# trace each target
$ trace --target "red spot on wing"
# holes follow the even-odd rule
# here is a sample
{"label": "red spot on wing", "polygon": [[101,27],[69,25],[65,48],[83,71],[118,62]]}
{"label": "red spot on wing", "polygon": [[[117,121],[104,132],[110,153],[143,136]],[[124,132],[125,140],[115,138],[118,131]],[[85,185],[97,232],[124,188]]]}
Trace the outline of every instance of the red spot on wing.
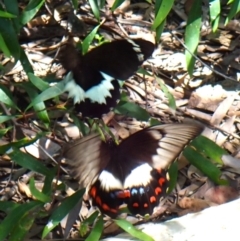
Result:
{"label": "red spot on wing", "polygon": [[95,200],[98,205],[101,206],[102,206],[102,201],[100,197],[98,195]]}
{"label": "red spot on wing", "polygon": [[152,203],[156,202],[156,197],[155,196],[151,196],[150,199],[151,204]]}
{"label": "red spot on wing", "polygon": [[145,207],[143,208],[148,208],[148,204],[146,203],[145,202],[143,206]]}
{"label": "red spot on wing", "polygon": [[155,194],[158,195],[162,193],[162,189],[160,187],[156,187],[155,190]]}
{"label": "red spot on wing", "polygon": [[136,203],[134,203],[131,205],[135,208],[138,208],[139,206],[139,204],[135,202]]}
{"label": "red spot on wing", "polygon": [[96,198],[96,196],[97,190],[95,186],[93,186],[90,190],[90,192],[89,193],[92,198]]}
{"label": "red spot on wing", "polygon": [[158,179],[158,182],[160,186],[164,186],[163,185],[166,181],[166,179],[162,177]]}
{"label": "red spot on wing", "polygon": [[129,198],[130,198],[131,195],[129,190],[122,190],[124,191],[119,191],[117,195],[117,197],[122,199]]}
{"label": "red spot on wing", "polygon": [[117,212],[117,210],[115,209],[110,208],[107,204],[104,204],[101,206],[104,211],[109,212],[116,214]]}

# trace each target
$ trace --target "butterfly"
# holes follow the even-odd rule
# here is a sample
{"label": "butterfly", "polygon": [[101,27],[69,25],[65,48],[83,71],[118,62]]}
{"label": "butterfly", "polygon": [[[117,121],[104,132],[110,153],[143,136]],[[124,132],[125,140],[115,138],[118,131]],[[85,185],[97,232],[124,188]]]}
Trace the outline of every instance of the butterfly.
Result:
{"label": "butterfly", "polygon": [[128,39],[123,39],[103,44],[93,49],[84,55],[77,51],[73,44],[69,43],[62,47],[59,59],[64,68],[71,73],[66,78],[65,90],[73,100],[76,110],[82,113],[83,116],[92,117],[100,117],[105,113],[109,112],[110,109],[116,106],[120,96],[120,86],[118,81],[123,81],[129,78],[137,71],[139,66],[147,59],[151,56],[154,49],[154,45],[152,42],[141,39],[136,39],[132,40]]}
{"label": "butterfly", "polygon": [[64,154],[68,160],[74,177],[78,179],[81,187],[85,187],[93,202],[93,205],[97,206],[104,213],[114,218],[118,213],[120,206],[125,203],[132,215],[141,214],[139,215],[152,214],[153,210],[159,203],[160,198],[164,196],[168,187],[169,180],[168,169],[170,165],[179,157],[186,145],[202,132],[203,126],[198,123],[186,123],[184,124],[168,124],[152,126],[137,132],[125,139],[118,145],[113,142],[106,142],[101,140],[99,134],[91,134],[76,141],[68,146]]}

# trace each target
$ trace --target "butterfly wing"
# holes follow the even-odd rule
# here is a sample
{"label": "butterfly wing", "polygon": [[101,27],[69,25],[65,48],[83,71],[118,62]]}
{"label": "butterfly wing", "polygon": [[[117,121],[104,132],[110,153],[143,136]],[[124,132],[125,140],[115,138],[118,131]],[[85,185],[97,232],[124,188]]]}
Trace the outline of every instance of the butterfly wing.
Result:
{"label": "butterfly wing", "polygon": [[120,98],[120,87],[118,82],[116,81],[115,81],[111,84],[113,84],[113,89],[109,91],[111,96],[105,98],[106,102],[104,103],[92,102],[91,99],[86,99],[84,100],[86,101],[75,104],[75,110],[80,113],[82,113],[83,116],[93,118],[101,118],[104,113],[107,113],[112,110],[112,108],[116,106]]}
{"label": "butterfly wing", "polygon": [[136,39],[132,40],[128,39],[122,39],[103,44],[97,47],[90,51],[85,55],[83,57],[84,69],[90,69],[92,71],[102,72],[106,74],[114,79],[125,80],[132,76],[138,69],[141,64],[150,57],[154,49],[154,43],[141,39]]}
{"label": "butterfly wing", "polygon": [[93,200],[93,204],[98,206],[101,211],[113,217],[117,215],[119,207],[122,203],[126,203],[132,214],[139,214],[144,215],[148,213],[152,214],[153,208],[157,206],[160,198],[165,194],[168,184],[168,177],[167,170],[169,165],[178,157],[189,142],[202,132],[203,126],[199,124],[172,124],[153,126],[140,131],[123,140],[119,146],[111,148],[105,143],[100,140],[97,135],[86,137],[82,139],[69,149],[68,154],[68,158],[73,160],[76,176],[87,185],[90,183],[89,193]]}
{"label": "butterfly wing", "polygon": [[[69,43],[62,47],[60,54],[60,61],[65,69],[72,72],[72,76],[68,79],[65,87],[65,91],[69,92],[69,97],[72,97],[76,106],[76,110],[81,112],[84,116],[99,117],[103,114],[108,112],[110,108],[115,107],[120,95],[120,87],[117,80],[125,80],[135,73],[138,68],[152,53],[154,49],[154,44],[148,41],[141,39],[131,40],[125,39],[123,40],[118,40],[108,43],[103,44],[93,49],[83,56],[79,53],[73,45]],[[95,111],[97,108],[98,112]]]}
{"label": "butterfly wing", "polygon": [[70,164],[72,173],[75,178],[79,180],[80,187],[87,187],[91,185],[96,179],[108,163],[110,159],[110,155],[109,146],[104,142],[100,138],[99,134],[92,134],[82,138],[78,140],[73,143],[68,144],[65,148],[64,154],[63,154],[66,159],[68,159],[68,163]]}
{"label": "butterfly wing", "polygon": [[[110,163],[106,166],[105,171],[112,173],[114,177],[122,183],[122,190],[113,186],[106,189],[111,195],[108,195],[117,199],[122,199],[127,205],[132,214],[139,214],[143,215],[148,213],[152,213],[154,207],[158,204],[160,197],[165,194],[168,184],[168,179],[167,170],[169,166],[175,159],[179,157],[186,145],[202,132],[204,126],[194,123],[196,124],[170,124],[153,126],[137,132],[121,142],[116,151],[111,157]],[[103,182],[101,187],[106,187]],[[114,204],[114,199],[110,201]]]}

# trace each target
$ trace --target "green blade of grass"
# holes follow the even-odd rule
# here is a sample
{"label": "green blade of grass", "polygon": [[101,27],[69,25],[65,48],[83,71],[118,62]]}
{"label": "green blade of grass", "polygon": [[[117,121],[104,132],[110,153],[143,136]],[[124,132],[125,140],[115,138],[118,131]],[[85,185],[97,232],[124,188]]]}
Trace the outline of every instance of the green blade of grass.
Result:
{"label": "green blade of grass", "polygon": [[149,113],[147,111],[136,104],[131,102],[122,101],[121,100],[115,108],[114,111],[115,113],[124,115],[135,118],[142,121],[148,121],[150,117]]}
{"label": "green blade of grass", "polygon": [[82,54],[86,54],[88,51],[89,47],[91,44],[93,40],[94,39],[97,32],[100,26],[101,25],[99,25],[95,27],[88,35],[84,40],[82,43]]}
{"label": "green blade of grass", "polygon": [[89,0],[89,3],[91,7],[93,13],[95,17],[99,22],[100,20],[100,10],[98,4],[99,3],[95,0]]}
{"label": "green blade of grass", "polygon": [[112,6],[111,10],[113,11],[121,5],[125,0],[115,0],[113,5]]}
{"label": "green blade of grass", "polygon": [[155,18],[154,22],[152,26],[152,29],[155,30],[160,26],[165,19],[168,14],[172,8],[173,6],[174,0],[164,0],[160,1],[156,1],[155,10]]}
{"label": "green blade of grass", "polygon": [[[46,195],[42,192],[41,192],[35,187],[35,183],[33,178],[30,179],[29,187],[32,195],[38,200],[44,203],[47,203],[51,201],[51,197],[47,195]],[[48,184],[51,186],[51,183]]]}
{"label": "green blade of grass", "polygon": [[47,225],[45,226],[42,234],[42,238],[46,237],[47,234],[60,223],[60,222],[70,211],[82,198],[85,192],[85,189],[82,189],[76,192],[72,195],[64,199],[60,205],[54,210],[49,220]]}
{"label": "green blade of grass", "polygon": [[119,219],[113,221],[121,228],[132,236],[139,239],[139,240],[146,241],[154,241],[154,239],[145,233],[140,230],[139,230],[135,227],[129,222],[125,220]]}
{"label": "green blade of grass", "polygon": [[13,26],[13,24],[10,19],[2,18],[0,18],[0,31],[2,38],[3,38],[6,45],[11,54],[15,59],[15,63],[20,57],[20,46],[18,42],[18,37]]}
{"label": "green blade of grass", "polygon": [[174,114],[176,110],[176,104],[174,96],[170,93],[167,87],[164,82],[160,79],[156,77],[156,79],[161,88],[165,95],[168,100],[169,106],[171,109]]}
{"label": "green blade of grass", "polygon": [[30,212],[39,208],[43,207],[44,203],[37,201],[31,201],[31,202],[20,205],[12,210],[12,212],[8,214],[4,220],[0,223],[0,240],[5,240],[7,237],[12,231],[16,226],[16,220],[20,220],[23,217],[29,215]]}
{"label": "green blade of grass", "polygon": [[231,6],[229,14],[227,16],[225,23],[226,26],[232,18],[239,13],[240,9],[240,1],[238,0],[234,0],[236,1],[230,1],[227,3],[232,5]]}
{"label": "green blade of grass", "polygon": [[35,220],[38,213],[37,210],[37,208],[32,209],[34,210],[30,210],[21,218],[17,222],[14,226],[14,229],[13,229],[9,238],[8,241],[18,241],[24,240],[24,239],[29,232],[29,231],[33,224]]}
{"label": "green blade of grass", "polygon": [[195,62],[195,58],[191,54],[196,54],[197,48],[199,42],[202,13],[201,11],[202,1],[200,0],[195,0],[193,6],[192,4],[191,10],[188,17],[187,25],[185,33],[185,43],[187,47],[186,51],[185,52],[187,68],[189,74],[192,75],[193,73],[194,66]]}
{"label": "green blade of grass", "polygon": [[53,98],[60,95],[60,94],[64,93],[65,85],[65,81],[61,81],[55,85],[48,88],[34,98],[33,99],[26,109],[27,110],[31,108],[32,106],[37,105],[37,104]]}
{"label": "green blade of grass", "polygon": [[40,78],[36,76],[32,73],[28,73],[28,76],[32,84],[36,87],[41,91],[43,91],[47,89],[48,87],[49,89],[49,84],[44,81]]}
{"label": "green blade of grass", "polygon": [[203,136],[199,136],[193,140],[191,144],[192,145],[200,152],[201,152],[211,160],[215,163],[217,163],[221,165],[223,165],[222,159],[221,159],[223,155],[228,154],[228,152],[209,139]]}
{"label": "green blade of grass", "polygon": [[12,94],[11,93],[8,88],[7,88],[3,85],[0,84],[0,98],[1,102],[2,102],[9,106],[19,110],[16,104],[14,103]]}
{"label": "green blade of grass", "polygon": [[44,164],[37,159],[30,155],[22,152],[16,149],[11,153],[9,154],[10,158],[15,162],[21,166],[33,171],[40,173],[46,176],[48,175],[52,176],[52,170],[48,169]]}
{"label": "green blade of grass", "polygon": [[86,241],[98,241],[100,239],[103,229],[103,224],[104,224],[102,215],[100,215],[90,234],[89,235],[85,240]]}
{"label": "green blade of grass", "polygon": [[45,0],[30,0],[28,3],[28,4],[25,8],[20,17],[20,21],[22,25],[24,25],[30,21],[34,17],[41,7],[45,2]]}
{"label": "green blade of grass", "polygon": [[184,149],[183,154],[191,164],[192,164],[196,167],[203,173],[208,177],[215,183],[221,185],[227,185],[228,183],[226,180],[220,179],[221,173],[221,171],[213,164],[206,158],[197,151],[190,147],[188,147]]}
{"label": "green blade of grass", "polygon": [[213,29],[213,31],[214,33],[217,29],[219,24],[220,18],[221,8],[221,4],[220,0],[210,0],[209,3],[209,7],[210,17]]}

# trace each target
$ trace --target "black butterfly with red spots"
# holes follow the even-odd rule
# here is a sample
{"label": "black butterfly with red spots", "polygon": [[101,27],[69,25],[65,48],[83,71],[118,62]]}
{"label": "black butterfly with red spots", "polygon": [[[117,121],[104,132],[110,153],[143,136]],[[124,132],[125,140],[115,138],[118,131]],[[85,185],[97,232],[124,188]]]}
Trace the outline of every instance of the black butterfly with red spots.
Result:
{"label": "black butterfly with red spots", "polygon": [[144,61],[150,57],[154,49],[154,43],[141,39],[136,39],[132,40],[128,39],[122,39],[103,44],[93,49],[84,55],[77,51],[73,44],[69,43],[61,48],[59,60],[67,71],[70,71],[65,80],[65,91],[69,92],[69,97],[73,98],[76,110],[86,117],[100,117],[104,114],[110,111],[110,109],[115,107],[120,97],[120,86],[118,81],[124,81],[133,75]]}
{"label": "black butterfly with red spots", "polygon": [[72,168],[73,175],[78,179],[81,187],[87,187],[87,191],[93,201],[93,205],[97,205],[102,212],[112,217],[116,216],[121,205],[125,203],[132,214],[138,214],[143,215],[148,214],[152,214],[153,210],[159,203],[159,199],[166,194],[168,186],[168,174],[167,172],[169,165],[177,159],[187,144],[203,131],[203,126],[197,123],[189,124],[169,124],[153,126],[137,132],[124,140],[118,145],[106,143],[100,139],[99,134],[93,134],[80,139],[69,145],[64,155],[69,161]]}

